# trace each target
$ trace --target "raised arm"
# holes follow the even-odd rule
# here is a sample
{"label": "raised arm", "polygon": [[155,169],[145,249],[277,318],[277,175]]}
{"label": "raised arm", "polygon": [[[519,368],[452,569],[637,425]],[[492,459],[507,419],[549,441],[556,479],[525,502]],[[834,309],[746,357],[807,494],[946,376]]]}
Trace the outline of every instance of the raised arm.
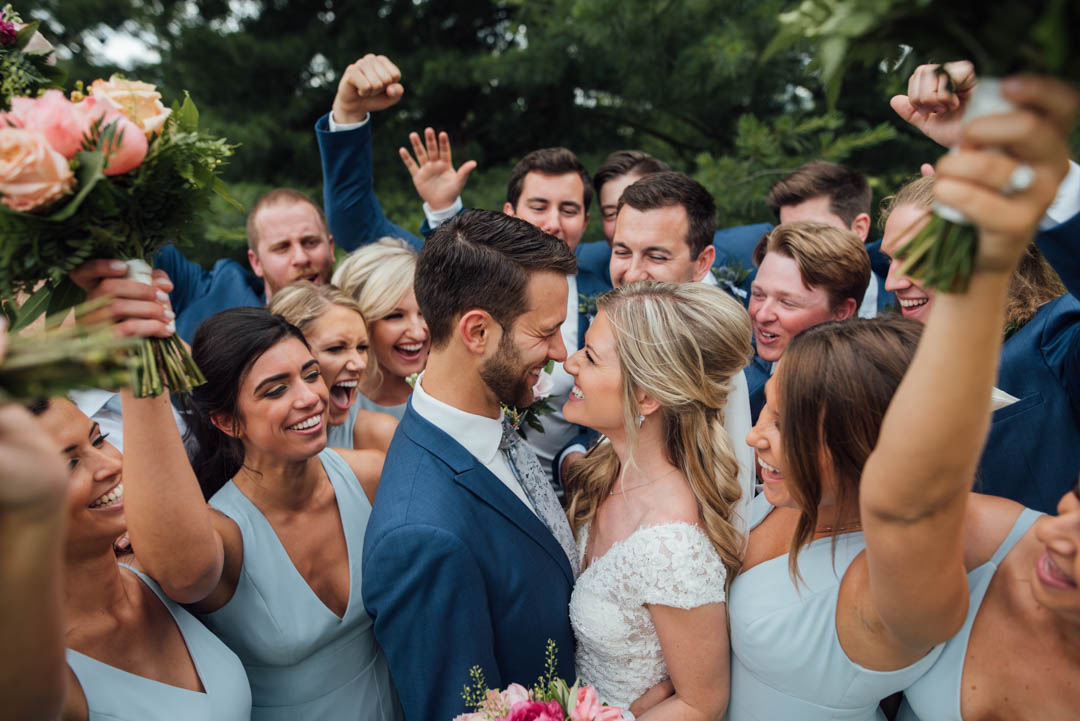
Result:
{"label": "raised arm", "polygon": [[416,191],[424,203],[423,208],[427,219],[422,233],[427,234],[444,221],[462,209],[460,197],[469,175],[477,166],[475,161],[469,160],[454,170],[449,135],[444,131],[439,132],[437,143],[435,131],[429,127],[424,130],[424,142],[417,133],[410,133],[409,137],[415,158],[403,147],[399,148],[399,154],[410,174]]}
{"label": "raised arm", "polygon": [[388,220],[383,213],[373,186],[370,114],[397,104],[404,92],[400,71],[387,57],[368,54],[347,67],[341,77],[331,113],[316,122],[316,132],[322,164],[324,188],[324,205],[330,231],[336,243],[348,252],[385,236],[400,237],[419,249],[421,243],[419,239]]}
{"label": "raised arm", "polygon": [[[966,127],[959,149],[943,158],[937,166],[936,199],[964,212],[979,227],[979,248],[970,287],[965,294],[938,294],[914,359],[885,416],[878,443],[865,466],[860,491],[861,516],[867,543],[867,576],[874,620],[880,622],[897,649],[906,651],[911,662],[957,631],[968,611],[968,592],[963,560],[962,523],[971,483],[990,422],[989,396],[995,380],[1004,322],[1003,308],[1012,268],[1031,239],[1062,178],[1068,147],[1061,128],[1070,127],[1078,104],[1076,91],[1041,78],[1010,79],[1004,90],[1020,106],[1035,95],[1043,95],[1042,111],[1031,109],[981,118]],[[1036,173],[1030,189],[1007,196],[1000,192],[1019,163],[1028,163]],[[1057,93],[1045,94],[1047,81],[1055,86]],[[1002,148],[1006,154],[979,148]]]}
{"label": "raised arm", "polygon": [[65,674],[62,612],[63,560],[65,517],[64,501],[69,479],[60,450],[24,409],[11,405],[0,406],[0,620],[0,635],[3,639],[3,652],[0,656],[0,692],[5,700],[0,706],[0,718],[4,721],[34,721],[54,718],[60,709],[64,695]]}

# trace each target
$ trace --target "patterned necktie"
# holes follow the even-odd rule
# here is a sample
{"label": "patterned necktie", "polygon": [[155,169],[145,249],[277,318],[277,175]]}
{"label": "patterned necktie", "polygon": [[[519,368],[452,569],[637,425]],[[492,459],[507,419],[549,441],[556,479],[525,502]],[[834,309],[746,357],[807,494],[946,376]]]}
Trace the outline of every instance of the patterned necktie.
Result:
{"label": "patterned necktie", "polygon": [[500,449],[506,454],[509,466],[538,514],[566,554],[575,578],[579,571],[576,543],[562,507],[535,454],[522,440],[508,421],[504,420]]}

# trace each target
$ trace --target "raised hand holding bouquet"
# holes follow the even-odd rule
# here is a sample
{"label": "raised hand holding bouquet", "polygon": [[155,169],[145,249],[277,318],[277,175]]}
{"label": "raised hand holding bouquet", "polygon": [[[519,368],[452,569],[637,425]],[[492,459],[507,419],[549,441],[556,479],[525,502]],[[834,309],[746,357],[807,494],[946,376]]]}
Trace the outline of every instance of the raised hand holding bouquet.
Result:
{"label": "raised hand holding bouquet", "polygon": [[[48,90],[35,97],[12,97],[11,111],[0,116],[0,297],[9,299],[19,293],[33,293],[16,320],[22,326],[47,309],[50,314],[65,310],[80,301],[82,291],[68,278],[69,271],[91,258],[121,258],[129,262],[129,277],[149,284],[151,255],[165,244],[188,242],[199,229],[198,213],[207,207],[212,192],[229,199],[219,173],[234,147],[200,130],[198,111],[189,97],[167,109],[153,85],[114,76],[108,80],[97,80],[85,91],[80,87],[68,97],[58,90]],[[160,394],[165,388],[184,393],[205,380],[176,335],[142,341],[133,392],[140,397]]]}
{"label": "raised hand holding bouquet", "polygon": [[[1069,37],[1080,25],[1080,4],[1072,0],[1032,0],[1020,4],[1011,0],[803,0],[795,9],[780,16],[781,30],[767,52],[771,53],[807,39],[818,47],[816,59],[831,103],[838,97],[845,68],[854,61],[877,64],[891,61],[905,76],[920,62],[936,64],[939,79],[949,92],[958,90],[969,96],[963,118],[964,125],[984,116],[1015,110],[1002,94],[1000,79],[1013,74],[1033,74],[1054,76],[1072,82],[1080,82],[1080,47]],[[927,286],[951,292],[965,291],[976,255],[977,233],[961,212],[939,203],[932,221],[896,254],[904,262],[900,272],[919,279]],[[1019,166],[1004,188],[1011,192],[1021,192],[1031,184],[1034,174],[1025,166]],[[969,77],[951,77],[957,66],[944,63],[969,58],[980,80],[971,87]]]}

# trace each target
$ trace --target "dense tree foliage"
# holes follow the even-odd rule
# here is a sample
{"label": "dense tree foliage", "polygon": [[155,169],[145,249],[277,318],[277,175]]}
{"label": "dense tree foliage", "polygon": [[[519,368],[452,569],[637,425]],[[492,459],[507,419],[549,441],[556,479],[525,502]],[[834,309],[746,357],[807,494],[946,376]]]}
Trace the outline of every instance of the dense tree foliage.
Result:
{"label": "dense tree foliage", "polygon": [[[390,0],[368,3],[333,0],[46,0],[23,12],[45,21],[71,77],[89,79],[114,70],[95,49],[112,30],[144,38],[154,55],[132,60],[127,74],[159,83],[168,99],[190,90],[210,128],[241,145],[226,175],[237,197],[246,204],[269,186],[293,186],[318,195],[321,178],[312,125],[330,107],[340,70],[365,52],[385,53],[403,69],[406,94],[402,102],[374,119],[376,186],[389,218],[414,229],[423,218],[408,176],[396,154],[410,131],[429,125],[450,131],[457,162],[471,158],[480,162],[466,192],[467,205],[501,208],[509,166],[537,146],[566,145],[594,169],[613,149],[641,148],[694,175],[714,192],[724,226],[770,219],[762,199],[770,183],[806,160],[821,157],[849,163],[869,174],[879,198],[941,151],[895,119],[886,101],[907,82],[882,66],[849,72],[836,112],[826,115],[823,92],[804,49],[795,48],[762,63],[761,55],[777,31],[777,15],[789,0]],[[208,224],[206,245],[191,255],[206,263],[223,254],[242,255],[243,214],[222,206]],[[596,226],[586,238],[601,237]]]}

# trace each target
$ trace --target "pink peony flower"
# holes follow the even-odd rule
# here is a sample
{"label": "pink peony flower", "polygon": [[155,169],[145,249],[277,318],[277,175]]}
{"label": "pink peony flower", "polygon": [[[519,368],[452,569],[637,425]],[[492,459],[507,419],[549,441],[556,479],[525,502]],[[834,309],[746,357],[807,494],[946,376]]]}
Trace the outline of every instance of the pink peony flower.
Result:
{"label": "pink peony flower", "polygon": [[116,122],[114,141],[115,145],[108,156],[104,174],[109,176],[127,173],[139,166],[144,160],[148,150],[148,141],[141,129],[109,103],[94,97],[89,97],[76,105],[79,112],[86,118],[88,125],[99,118],[103,118],[103,127]]}
{"label": "pink peony flower", "polygon": [[601,706],[594,721],[622,721],[623,717],[623,709],[612,706]]}
{"label": "pink peony flower", "polygon": [[570,710],[569,714],[571,721],[593,721],[599,713],[601,705],[594,686],[588,685],[577,689],[576,700],[576,705]]}
{"label": "pink peony flower", "polygon": [[564,721],[564,714],[562,708],[557,701],[542,702],[532,701],[522,701],[517,703],[512,707],[508,716],[506,717],[507,721]]}
{"label": "pink peony flower", "polygon": [[26,212],[45,206],[70,192],[74,186],[75,180],[68,161],[50,146],[44,135],[35,131],[7,127],[0,129],[0,193],[3,197],[2,202],[17,211]]}
{"label": "pink peony flower", "polygon": [[502,702],[507,709],[511,709],[518,703],[531,700],[531,696],[530,691],[521,685],[516,683],[512,683],[503,691],[499,694]]}
{"label": "pink peony flower", "polygon": [[0,20],[0,46],[6,47],[10,47],[15,44],[17,37],[17,30],[12,22]]}
{"label": "pink peony flower", "polygon": [[47,91],[37,98],[17,97],[11,99],[11,111],[0,115],[0,125],[15,127],[42,133],[53,149],[68,159],[72,159],[80,147],[85,133],[89,128],[89,122],[85,115],[79,112],[76,105],[66,98],[61,91],[53,89]]}

